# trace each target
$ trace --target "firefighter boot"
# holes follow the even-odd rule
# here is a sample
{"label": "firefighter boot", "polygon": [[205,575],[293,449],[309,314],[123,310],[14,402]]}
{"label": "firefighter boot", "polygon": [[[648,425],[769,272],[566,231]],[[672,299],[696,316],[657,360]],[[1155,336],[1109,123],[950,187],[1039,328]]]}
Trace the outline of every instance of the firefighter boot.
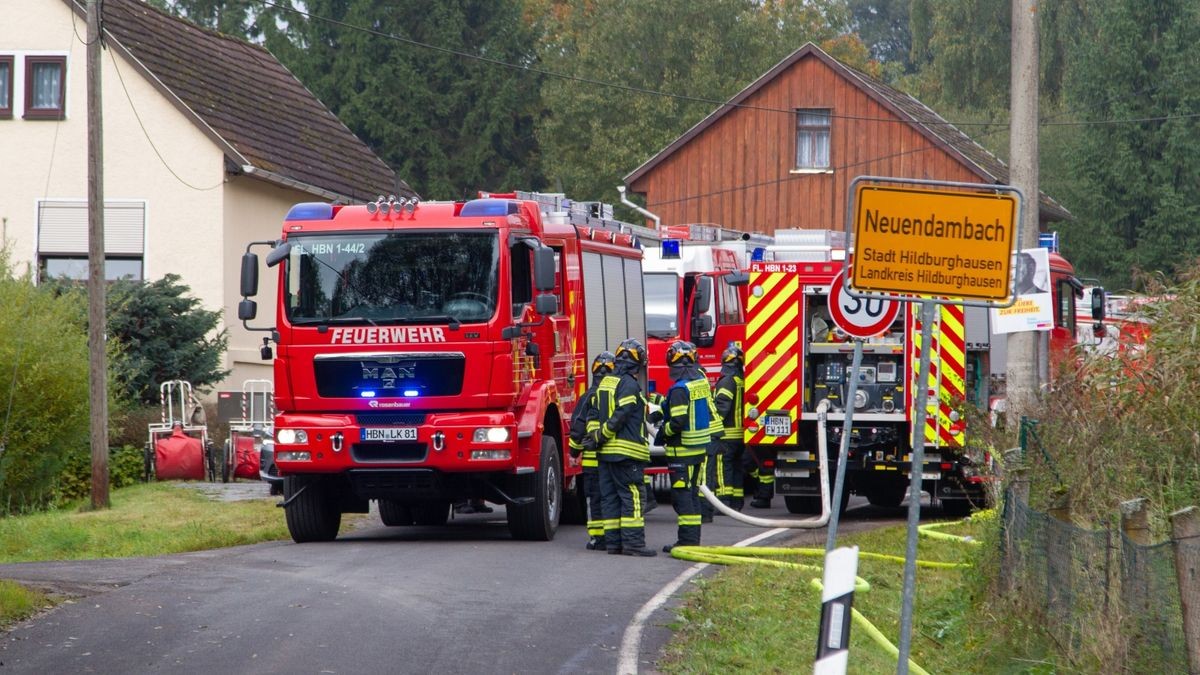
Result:
{"label": "firefighter boot", "polygon": [[760,482],[754,498],[749,505],[752,507],[761,509],[770,508],[772,499],[774,495],[773,485],[768,484],[764,484]]}

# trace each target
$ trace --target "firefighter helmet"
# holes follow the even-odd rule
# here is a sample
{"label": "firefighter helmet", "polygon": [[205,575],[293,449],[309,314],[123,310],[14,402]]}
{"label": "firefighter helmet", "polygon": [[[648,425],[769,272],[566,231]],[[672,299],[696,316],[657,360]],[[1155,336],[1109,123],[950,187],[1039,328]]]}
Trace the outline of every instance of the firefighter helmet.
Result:
{"label": "firefighter helmet", "polygon": [[615,353],[615,359],[629,362],[640,367],[646,364],[645,349],[642,343],[634,338],[628,338],[620,343]]}
{"label": "firefighter helmet", "polygon": [[739,365],[744,365],[744,354],[741,348],[735,344],[731,343],[722,354],[722,364],[731,364],[735,363]]}
{"label": "firefighter helmet", "polygon": [[606,375],[613,372],[615,365],[615,355],[611,352],[607,351],[603,351],[594,358],[591,367],[591,372],[595,375]]}
{"label": "firefighter helmet", "polygon": [[667,366],[688,366],[696,364],[696,348],[692,343],[680,340],[673,342],[666,352]]}

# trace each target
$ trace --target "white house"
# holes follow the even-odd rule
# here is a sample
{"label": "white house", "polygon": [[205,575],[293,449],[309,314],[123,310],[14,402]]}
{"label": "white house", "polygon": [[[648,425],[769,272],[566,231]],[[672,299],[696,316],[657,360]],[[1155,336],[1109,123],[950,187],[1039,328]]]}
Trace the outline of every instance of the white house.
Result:
{"label": "white house", "polygon": [[[225,365],[233,371],[222,388],[238,389],[245,378],[272,376],[258,351],[263,333],[247,332],[237,319],[239,259],[248,241],[277,239],[288,207],[300,201],[365,200],[383,194],[413,196],[408,186],[265,49],[179,20],[137,0],[104,0],[102,70],[106,272],[110,279],[125,276],[150,280],[176,272],[208,309],[222,309],[231,339]],[[87,225],[86,17],[84,0],[20,0],[0,21],[0,235],[17,264],[27,264],[41,275],[86,277]],[[272,298],[274,281],[265,274],[260,300]],[[272,302],[260,306],[260,324],[273,320]]]}

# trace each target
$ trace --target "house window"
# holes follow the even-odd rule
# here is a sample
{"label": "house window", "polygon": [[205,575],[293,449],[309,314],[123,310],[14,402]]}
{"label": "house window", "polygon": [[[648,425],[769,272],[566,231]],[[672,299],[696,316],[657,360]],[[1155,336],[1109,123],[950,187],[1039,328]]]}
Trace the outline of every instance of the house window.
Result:
{"label": "house window", "polygon": [[796,170],[824,170],[830,168],[830,109],[797,109],[796,114],[797,123],[796,130]]}
{"label": "house window", "polygon": [[0,119],[11,119],[13,112],[13,103],[14,57],[11,55],[0,55]]}
{"label": "house window", "polygon": [[[75,280],[86,280],[88,276],[88,224],[87,203],[83,200],[48,199],[38,202],[38,260],[39,278],[44,279],[64,277]],[[146,203],[141,201],[106,201],[104,213],[105,278],[111,281],[124,278],[144,279],[144,242]]]}
{"label": "house window", "polygon": [[65,78],[66,56],[26,56],[25,61],[25,109],[24,118],[29,119],[49,119],[60,120],[65,117]]}
{"label": "house window", "polygon": [[[40,256],[39,262],[40,279],[44,281],[50,279],[65,279],[73,281],[87,281],[89,274],[89,264],[87,256]],[[106,281],[113,281],[125,279],[143,280],[142,259],[106,256],[104,270]]]}

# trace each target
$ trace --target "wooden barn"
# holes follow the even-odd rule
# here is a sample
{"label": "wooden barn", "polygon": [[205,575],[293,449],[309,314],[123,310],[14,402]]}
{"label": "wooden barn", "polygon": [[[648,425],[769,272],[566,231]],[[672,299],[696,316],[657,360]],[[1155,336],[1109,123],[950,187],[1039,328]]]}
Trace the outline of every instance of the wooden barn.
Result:
{"label": "wooden barn", "polygon": [[[664,225],[707,223],[742,231],[771,232],[781,228],[844,229],[848,189],[853,178],[866,175],[1004,184],[1009,180],[1006,165],[963,132],[916,99],[842,63],[810,43],[797,50],[624,178],[630,192],[644,195],[646,208],[661,217]],[[1062,206],[1042,195],[1040,214],[1042,224],[1071,217]]]}

